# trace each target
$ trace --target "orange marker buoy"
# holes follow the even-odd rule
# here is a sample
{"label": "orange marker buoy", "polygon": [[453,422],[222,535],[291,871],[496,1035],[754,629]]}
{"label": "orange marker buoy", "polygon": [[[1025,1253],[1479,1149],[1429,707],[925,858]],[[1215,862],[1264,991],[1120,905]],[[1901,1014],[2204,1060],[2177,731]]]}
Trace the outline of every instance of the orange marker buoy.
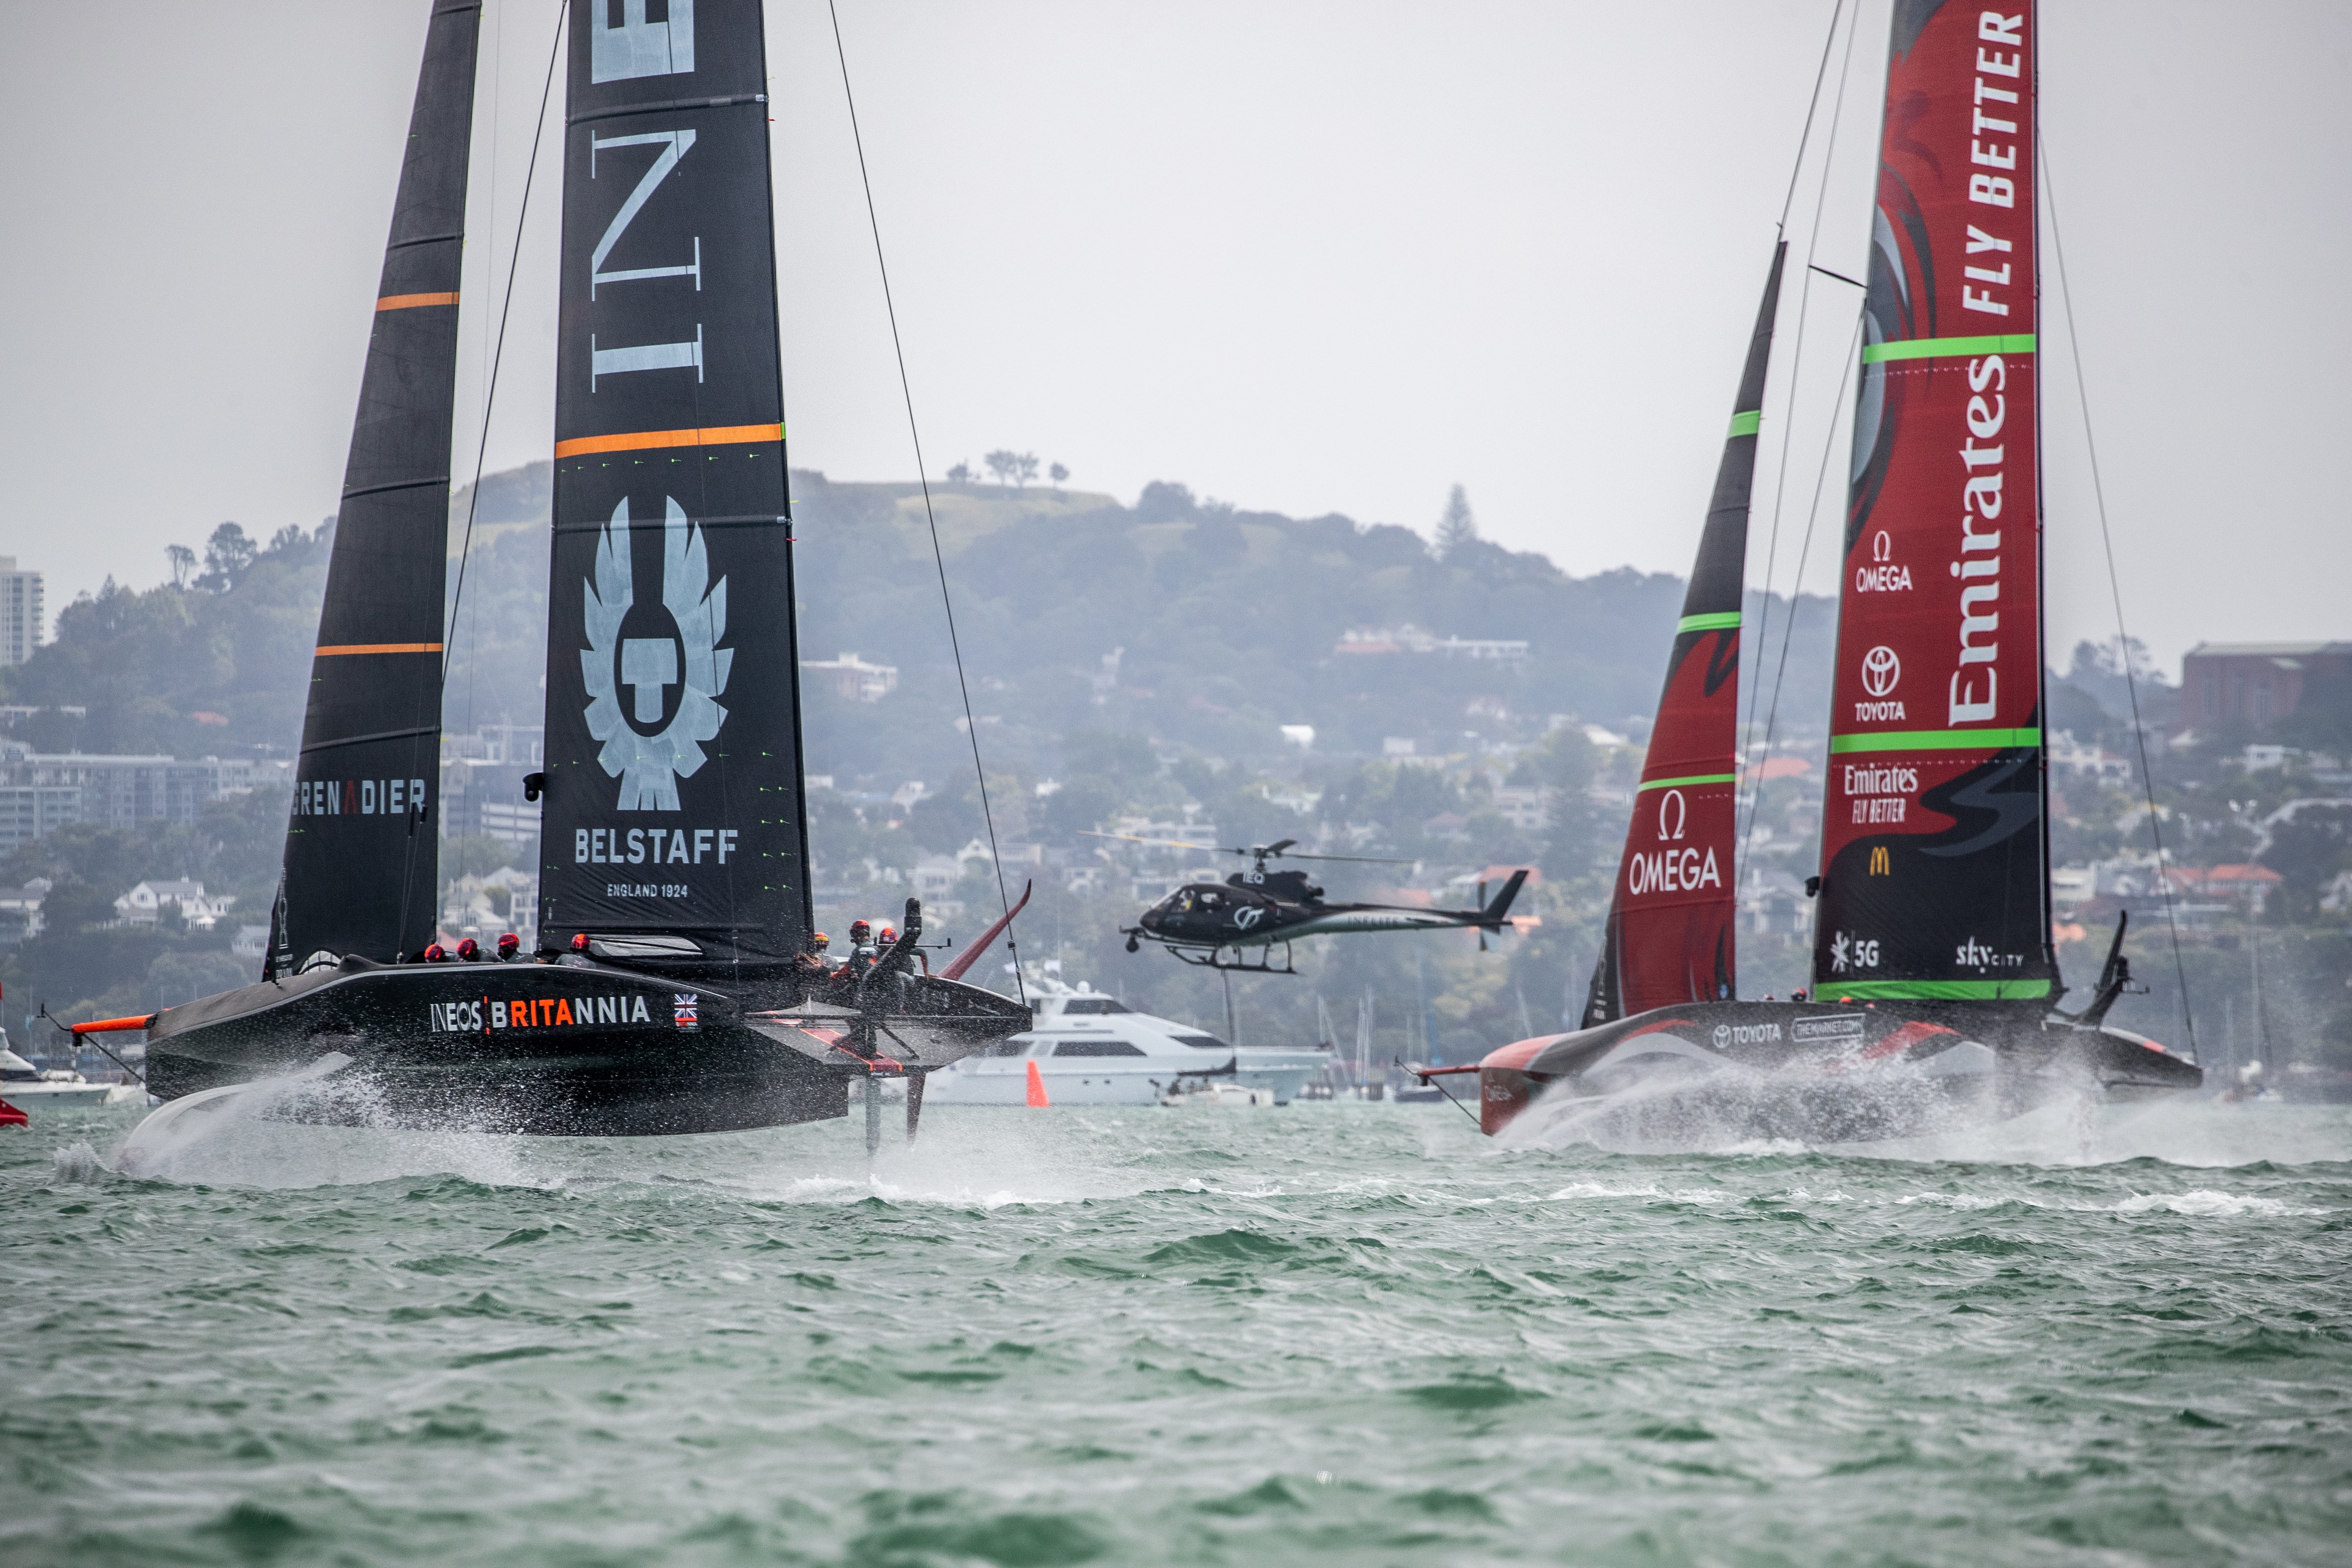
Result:
{"label": "orange marker buoy", "polygon": [[1050,1108],[1051,1102],[1049,1099],[1035,1060],[1032,1059],[1027,1064],[1026,1105],[1032,1108]]}

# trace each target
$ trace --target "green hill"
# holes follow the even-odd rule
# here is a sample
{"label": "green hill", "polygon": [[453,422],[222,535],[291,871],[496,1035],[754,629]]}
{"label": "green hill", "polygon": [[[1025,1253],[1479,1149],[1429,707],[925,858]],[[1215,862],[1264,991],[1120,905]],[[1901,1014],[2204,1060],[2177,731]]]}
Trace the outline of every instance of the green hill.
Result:
{"label": "green hill", "polygon": [[[1423,860],[1417,887],[1496,862],[1541,863],[1549,879],[1521,909],[1546,917],[1544,934],[1483,960],[1472,943],[1438,938],[1339,943],[1311,960],[1318,982],[1247,982],[1240,1005],[1289,1033],[1314,1028],[1313,994],[1374,998],[1386,1047],[1465,1050],[1495,1033],[1556,1019],[1589,965],[1591,912],[1621,827],[1590,787],[1612,763],[1584,742],[1582,721],[1640,736],[1681,600],[1678,578],[1623,571],[1574,578],[1540,557],[1468,538],[1440,557],[1410,529],[1234,510],[1160,482],[1129,507],[1101,494],[957,483],[931,490],[1000,841],[1036,845],[1055,865],[1024,926],[1033,956],[1053,947],[1080,973],[1164,1010],[1222,1026],[1223,991],[1156,954],[1126,955],[1116,928],[1136,910],[1125,866],[1096,893],[1064,893],[1059,862],[1087,863],[1104,841],[1085,835],[1124,813],[1209,824],[1229,838],[1310,837],[1325,823],[1364,848]],[[793,475],[801,648],[813,660],[849,652],[898,669],[896,689],[869,703],[808,683],[807,763],[835,785],[812,796],[822,921],[892,913],[906,889],[890,877],[982,831],[969,736],[919,486],[843,483],[806,470]],[[182,585],[109,588],[60,612],[54,642],[5,679],[8,701],[50,707],[17,736],[42,750],[288,752],[295,746],[330,530],[287,530],[257,548],[225,529]],[[446,727],[541,721],[548,563],[546,465],[487,477],[454,603]],[[48,874],[111,895],[107,879],[191,870],[263,904],[276,868],[271,802],[255,802],[195,835],[62,835],[21,852],[0,875]],[[68,965],[48,937],[20,949],[12,969],[53,1001],[110,991],[132,1008],[163,957],[208,940],[184,935],[109,958],[84,942]],[[1790,664],[1790,715],[1818,714],[1830,615],[1808,603]],[[1337,652],[1349,633],[1410,629],[1444,638],[1526,643],[1523,658],[1435,651]],[[1549,829],[1513,830],[1488,796],[1503,782],[1553,785],[1559,801]],[[993,887],[973,876],[952,896],[967,911],[943,927],[967,935],[985,920]],[[1335,897],[1373,891],[1381,873],[1335,867]],[[884,798],[916,779],[929,792],[911,811]],[[1285,741],[1285,725],[1313,727],[1311,749]],[[453,504],[455,549],[471,498]],[[1400,962],[1412,955],[1411,997],[1399,988]]]}

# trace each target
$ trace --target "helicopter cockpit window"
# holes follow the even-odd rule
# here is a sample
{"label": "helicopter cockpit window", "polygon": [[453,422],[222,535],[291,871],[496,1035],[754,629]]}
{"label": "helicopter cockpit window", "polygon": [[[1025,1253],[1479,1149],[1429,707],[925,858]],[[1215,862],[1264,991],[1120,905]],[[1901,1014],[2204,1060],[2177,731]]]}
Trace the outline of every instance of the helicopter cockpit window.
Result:
{"label": "helicopter cockpit window", "polygon": [[1227,895],[1221,889],[1208,888],[1198,890],[1196,900],[1198,908],[1205,911],[1222,910],[1227,903]]}

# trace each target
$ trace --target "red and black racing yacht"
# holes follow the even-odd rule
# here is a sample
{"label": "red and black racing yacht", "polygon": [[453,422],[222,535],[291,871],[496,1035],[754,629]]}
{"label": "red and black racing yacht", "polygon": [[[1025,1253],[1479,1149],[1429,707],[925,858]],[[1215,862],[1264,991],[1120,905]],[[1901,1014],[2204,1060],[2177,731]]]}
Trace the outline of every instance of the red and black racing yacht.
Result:
{"label": "red and black racing yacht", "polygon": [[2050,917],[2043,721],[2034,141],[2036,16],[2032,0],[1993,12],[1925,0],[1895,6],[1867,284],[1842,586],[1810,999],[1786,1002],[1737,1000],[1734,879],[1739,645],[1749,496],[1785,245],[1776,249],[1670,663],[1581,1027],[1500,1047],[1475,1068],[1490,1133],[1537,1100],[1596,1100],[1640,1089],[1639,1112],[1668,1124],[1696,1113],[1739,1132],[1839,1141],[1898,1136],[1958,1116],[2008,1115],[2069,1089],[2126,1094],[2195,1089],[2202,1076],[2191,1060],[2104,1020],[2130,979],[2121,924],[2090,1004],[2065,1013]]}

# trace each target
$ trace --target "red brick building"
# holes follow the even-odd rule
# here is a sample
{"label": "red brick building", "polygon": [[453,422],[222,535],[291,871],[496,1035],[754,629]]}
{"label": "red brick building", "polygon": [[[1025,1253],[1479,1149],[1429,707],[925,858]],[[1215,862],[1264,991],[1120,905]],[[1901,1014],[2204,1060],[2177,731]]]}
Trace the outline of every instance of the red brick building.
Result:
{"label": "red brick building", "polygon": [[2304,701],[2306,685],[2316,679],[2342,681],[2352,678],[2352,642],[2201,643],[2184,655],[2179,722],[2192,730],[2235,724],[2263,725],[2292,715]]}

